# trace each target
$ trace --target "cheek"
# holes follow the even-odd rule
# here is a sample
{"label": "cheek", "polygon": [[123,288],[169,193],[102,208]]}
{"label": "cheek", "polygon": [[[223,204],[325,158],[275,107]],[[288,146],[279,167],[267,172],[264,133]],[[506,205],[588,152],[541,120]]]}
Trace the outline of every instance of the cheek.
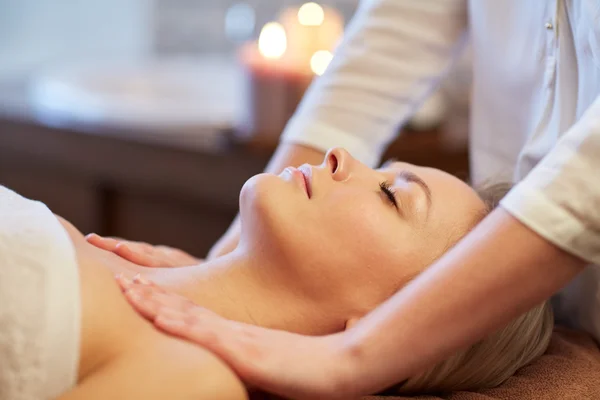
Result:
{"label": "cheek", "polygon": [[322,249],[318,251],[306,251],[313,256],[313,265],[320,265],[319,276],[326,277],[340,286],[346,287],[358,303],[368,308],[379,304],[421,271],[424,246],[420,243],[413,227],[407,223],[399,219],[394,210],[387,210],[384,204],[378,203],[379,199],[361,198],[357,196],[353,200],[334,206],[323,207],[322,223],[307,240],[311,242],[306,249]]}
{"label": "cheek", "polygon": [[421,230],[409,222],[404,220],[392,209],[374,194],[370,196],[361,196],[357,195],[347,197],[353,200],[341,201],[337,207],[330,203],[328,215],[323,215],[323,231],[328,235],[320,240],[345,255],[347,265],[353,265],[357,271],[367,271],[378,275],[385,279],[412,277],[419,274],[424,268],[430,258],[431,246],[435,247],[436,243],[431,243],[430,238]]}
{"label": "cheek", "polygon": [[322,216],[322,232],[327,236],[321,239],[331,247],[350,256],[361,263],[373,263],[377,262],[387,255],[396,253],[402,248],[401,243],[406,241],[408,233],[407,226],[402,224],[392,210],[388,210],[377,196],[361,196],[348,194],[346,201],[333,202],[324,208],[325,212]]}

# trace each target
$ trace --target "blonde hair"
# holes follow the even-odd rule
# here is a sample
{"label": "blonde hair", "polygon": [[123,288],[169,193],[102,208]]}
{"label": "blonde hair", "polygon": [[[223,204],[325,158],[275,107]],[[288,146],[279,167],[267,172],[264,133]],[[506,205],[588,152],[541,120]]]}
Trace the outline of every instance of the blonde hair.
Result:
{"label": "blonde hair", "polygon": [[[552,309],[549,300],[521,315],[502,328],[470,347],[460,351],[426,371],[410,378],[398,387],[394,388],[394,393],[435,393],[462,390],[480,389],[498,386],[511,376],[519,369],[542,355],[546,350],[550,341],[554,323]],[[499,203],[501,199],[511,189],[509,184],[495,184],[476,190],[486,205],[486,211],[481,218],[490,213]]]}

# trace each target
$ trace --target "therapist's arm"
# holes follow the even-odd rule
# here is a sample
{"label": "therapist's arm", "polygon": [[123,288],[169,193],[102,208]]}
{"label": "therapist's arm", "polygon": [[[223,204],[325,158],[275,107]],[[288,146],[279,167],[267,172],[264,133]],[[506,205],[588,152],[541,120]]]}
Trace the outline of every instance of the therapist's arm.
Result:
{"label": "therapist's arm", "polygon": [[532,231],[502,209],[497,209],[455,247],[430,268],[347,332],[323,337],[310,337],[227,321],[206,310],[190,307],[189,301],[158,289],[149,290],[145,285],[126,285],[126,294],[130,302],[146,317],[153,320],[158,327],[170,333],[193,341],[207,348],[228,363],[240,377],[250,384],[285,397],[296,398],[346,399],[377,392],[405,379],[451,354],[458,349],[474,342],[547,298],[581,270],[583,261],[561,250]]}
{"label": "therapist's arm", "polygon": [[[362,392],[378,388],[394,380],[394,376],[404,377],[447,356],[459,347],[469,345],[550,296],[570,282],[589,263],[600,263],[600,185],[598,180],[600,168],[600,97],[598,97],[575,125],[566,132],[546,157],[502,200],[501,205],[460,243],[417,279],[369,316],[351,333],[345,346],[354,366],[358,363],[370,366],[363,369],[357,391]],[[588,319],[598,318],[589,314]],[[399,357],[390,357],[392,352]]]}
{"label": "therapist's arm", "polygon": [[447,357],[460,348],[471,344],[543,301],[569,282],[584,267],[584,261],[559,249],[500,208],[496,210],[462,241],[434,265],[374,312],[370,314],[353,330],[347,332],[343,358],[348,358],[354,367],[363,366],[341,380],[360,377],[352,391],[356,393],[370,393],[409,376]]}
{"label": "therapist's arm", "polygon": [[[279,174],[286,166],[296,166],[304,163],[320,164],[327,149],[338,146],[343,147],[355,157],[371,167],[377,164],[384,150],[394,138],[399,128],[434,88],[456,59],[465,42],[466,32],[466,0],[423,1],[419,0],[363,0],[348,28],[332,62],[325,73],[312,84],[295,114],[286,127],[279,146],[265,171]],[[210,252],[207,258],[212,258],[233,250],[237,244],[240,230],[239,219],[237,219]]]}

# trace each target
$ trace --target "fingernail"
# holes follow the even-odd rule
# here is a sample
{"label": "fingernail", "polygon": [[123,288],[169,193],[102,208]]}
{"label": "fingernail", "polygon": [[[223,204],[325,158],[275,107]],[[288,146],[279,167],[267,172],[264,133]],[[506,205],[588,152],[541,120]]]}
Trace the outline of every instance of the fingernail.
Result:
{"label": "fingernail", "polygon": [[86,241],[87,240],[98,236],[98,235],[94,233],[91,233],[85,236]]}
{"label": "fingernail", "polygon": [[142,277],[140,273],[139,273],[135,275],[133,279],[134,282],[143,285],[149,285],[152,283],[146,279]]}
{"label": "fingernail", "polygon": [[127,286],[132,285],[132,281],[128,278],[122,273],[120,273],[115,276],[115,278],[121,283]]}

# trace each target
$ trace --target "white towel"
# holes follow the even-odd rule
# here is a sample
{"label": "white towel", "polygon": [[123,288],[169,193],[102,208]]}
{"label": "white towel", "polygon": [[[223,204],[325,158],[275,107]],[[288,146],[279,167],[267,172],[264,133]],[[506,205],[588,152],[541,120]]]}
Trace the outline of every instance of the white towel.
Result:
{"label": "white towel", "polygon": [[73,245],[59,221],[44,204],[26,199],[0,185],[0,400],[26,400],[53,399],[70,388],[76,383],[79,358],[80,330],[80,299],[77,261]]}

